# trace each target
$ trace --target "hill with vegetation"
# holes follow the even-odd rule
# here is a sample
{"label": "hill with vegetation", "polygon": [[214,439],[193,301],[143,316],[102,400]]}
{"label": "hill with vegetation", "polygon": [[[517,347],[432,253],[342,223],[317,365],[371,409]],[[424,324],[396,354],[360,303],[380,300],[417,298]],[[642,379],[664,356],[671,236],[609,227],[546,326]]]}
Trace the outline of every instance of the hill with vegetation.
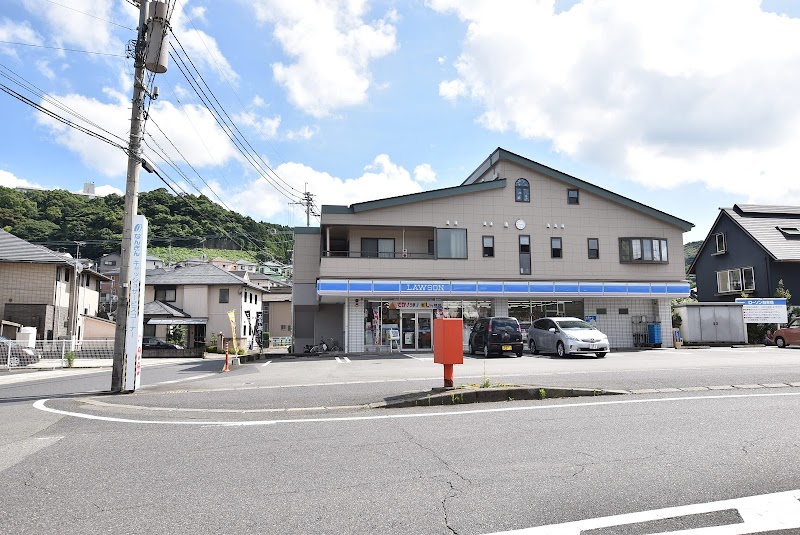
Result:
{"label": "hill with vegetation", "polygon": [[[166,261],[170,253],[175,261],[185,254],[187,258],[198,256],[204,251],[209,258],[220,256],[234,260],[268,261],[289,262],[292,245],[292,231],[289,227],[256,221],[251,218],[223,208],[204,196],[186,194],[174,195],[163,188],[139,194],[139,212],[147,217],[149,225],[148,254],[161,257]],[[22,191],[0,186],[0,227],[23,239],[76,255],[80,246],[80,257],[95,259],[110,252],[119,252],[122,234],[124,207],[124,197],[114,194],[103,197],[89,197],[62,190],[40,190]]]}

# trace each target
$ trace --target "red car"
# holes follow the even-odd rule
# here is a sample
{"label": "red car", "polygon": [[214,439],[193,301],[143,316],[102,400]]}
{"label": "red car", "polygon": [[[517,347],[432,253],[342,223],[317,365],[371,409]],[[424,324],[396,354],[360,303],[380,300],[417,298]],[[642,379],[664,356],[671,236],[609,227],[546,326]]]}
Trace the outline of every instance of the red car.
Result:
{"label": "red car", "polygon": [[800,318],[795,318],[786,327],[778,329],[774,332],[772,338],[774,342],[779,348],[783,348],[789,345],[800,345]]}

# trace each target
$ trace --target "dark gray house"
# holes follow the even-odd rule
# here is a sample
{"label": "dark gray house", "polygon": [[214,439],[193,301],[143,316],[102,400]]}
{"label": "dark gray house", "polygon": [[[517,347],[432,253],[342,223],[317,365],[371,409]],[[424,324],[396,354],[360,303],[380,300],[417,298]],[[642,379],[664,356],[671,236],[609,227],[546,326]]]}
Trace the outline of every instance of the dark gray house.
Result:
{"label": "dark gray house", "polygon": [[800,299],[800,207],[785,206],[735,204],[732,208],[722,208],[688,272],[696,276],[698,301],[713,302],[733,301],[744,293],[751,297],[773,298],[780,279],[793,296]]}

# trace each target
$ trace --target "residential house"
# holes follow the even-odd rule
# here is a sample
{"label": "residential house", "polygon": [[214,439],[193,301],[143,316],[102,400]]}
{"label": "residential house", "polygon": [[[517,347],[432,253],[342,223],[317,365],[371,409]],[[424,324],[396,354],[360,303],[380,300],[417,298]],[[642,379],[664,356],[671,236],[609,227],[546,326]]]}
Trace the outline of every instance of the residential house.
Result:
{"label": "residential house", "polygon": [[145,320],[144,335],[166,338],[167,330],[175,325],[187,328],[187,347],[209,344],[212,336],[217,337],[220,331],[228,342],[235,337],[239,347],[251,347],[258,317],[261,312],[264,290],[258,286],[239,277],[227,270],[209,263],[197,265],[151,270],[146,273],[145,284]]}
{"label": "residential house", "polygon": [[109,278],[91,269],[84,268],[83,264],[69,256],[26,241],[0,229],[0,319],[21,325],[35,327],[37,339],[55,339],[69,337],[84,338],[85,318],[98,316],[100,285]]}
{"label": "residential house", "polygon": [[293,294],[295,347],[331,339],[343,343],[346,351],[357,352],[387,348],[390,329],[400,330],[402,351],[431,351],[433,319],[439,317],[463,318],[465,350],[471,325],[481,316],[512,315],[525,322],[547,315],[575,316],[589,320],[607,334],[614,348],[660,343],[672,346],[670,299],[690,295],[684,272],[683,236],[694,224],[505,150],[499,147],[459,186],[343,206],[322,205],[319,228],[295,228]]}
{"label": "residential house", "polygon": [[780,280],[793,296],[800,296],[800,207],[744,204],[736,204],[731,208],[722,208],[687,272],[696,276],[698,301],[715,302],[733,301],[744,294],[758,298],[774,297]]}
{"label": "residential house", "polygon": [[[102,281],[100,287],[100,304],[104,313],[113,316],[116,310],[116,306],[118,298],[119,279],[122,257],[120,253],[112,253],[102,256],[97,262],[97,270],[108,277],[108,281]],[[160,268],[164,266],[164,261],[158,257],[148,255],[146,258],[146,269],[149,270]]]}
{"label": "residential house", "polygon": [[292,337],[292,288],[290,284],[274,277],[256,272],[248,274],[249,280],[267,291],[263,296],[262,307],[263,327],[264,331],[269,333],[272,339]]}

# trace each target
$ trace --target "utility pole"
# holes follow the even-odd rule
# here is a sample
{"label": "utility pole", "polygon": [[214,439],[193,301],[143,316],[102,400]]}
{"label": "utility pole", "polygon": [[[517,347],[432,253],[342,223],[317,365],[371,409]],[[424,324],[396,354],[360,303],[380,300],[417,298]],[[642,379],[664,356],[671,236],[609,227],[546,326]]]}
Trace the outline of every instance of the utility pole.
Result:
{"label": "utility pole", "polygon": [[[121,255],[120,282],[117,309],[111,391],[120,393],[123,389],[123,382],[130,291],[129,282],[131,273],[134,218],[138,212],[139,171],[142,165],[141,152],[141,144],[145,98],[147,91],[145,81],[145,69],[160,73],[166,71],[166,62],[161,63],[162,51],[165,56],[167,48],[162,38],[166,37],[166,4],[160,1],[138,0],[140,9],[138,32],[133,54],[135,70],[134,74],[131,119],[128,153],[128,160]],[[156,50],[147,50],[151,40],[156,46]],[[157,97],[157,90],[153,91],[152,99]],[[153,24],[148,27],[149,17]],[[155,61],[152,59],[155,51]]]}
{"label": "utility pole", "polygon": [[307,182],[306,184],[306,190],[304,193],[301,201],[293,202],[288,204],[300,205],[304,206],[306,214],[307,222],[307,227],[310,227],[310,215],[319,215],[314,212],[313,207],[313,199],[314,195],[307,191]]}

